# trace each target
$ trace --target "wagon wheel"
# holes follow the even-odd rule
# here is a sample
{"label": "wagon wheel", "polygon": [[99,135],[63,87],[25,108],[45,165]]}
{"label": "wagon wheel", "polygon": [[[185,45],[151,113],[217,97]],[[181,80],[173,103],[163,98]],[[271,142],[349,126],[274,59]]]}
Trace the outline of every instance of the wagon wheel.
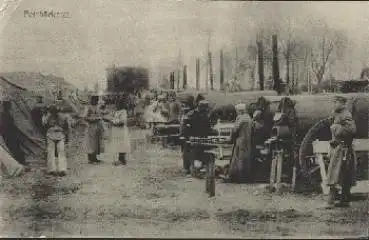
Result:
{"label": "wagon wheel", "polygon": [[316,158],[313,154],[313,148],[312,143],[317,139],[321,141],[327,141],[331,139],[331,134],[330,130],[331,120],[330,118],[325,118],[317,123],[311,127],[304,137],[302,141],[301,145],[299,149],[299,164],[300,168],[299,177],[299,181],[297,181],[297,185],[303,188],[303,191],[321,191],[320,184],[322,180],[320,173],[320,168]]}

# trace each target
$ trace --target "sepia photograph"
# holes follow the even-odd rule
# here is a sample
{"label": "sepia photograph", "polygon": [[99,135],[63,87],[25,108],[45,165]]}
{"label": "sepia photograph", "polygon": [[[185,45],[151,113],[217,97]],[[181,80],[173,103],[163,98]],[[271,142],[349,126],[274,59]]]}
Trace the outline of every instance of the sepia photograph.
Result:
{"label": "sepia photograph", "polygon": [[120,238],[221,238],[286,239],[369,238],[369,73],[369,15],[369,2],[333,1],[233,1],[190,0],[0,0],[0,237],[65,238],[111,237]]}

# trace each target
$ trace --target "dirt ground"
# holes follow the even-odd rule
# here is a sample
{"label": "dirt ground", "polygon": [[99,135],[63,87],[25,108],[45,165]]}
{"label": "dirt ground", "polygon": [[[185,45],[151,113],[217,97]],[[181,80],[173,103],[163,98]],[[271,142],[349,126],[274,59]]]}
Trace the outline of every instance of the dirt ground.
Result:
{"label": "dirt ground", "polygon": [[[81,149],[82,139],[75,138],[69,149],[69,175],[63,178],[49,177],[44,173],[45,161],[38,159],[30,160],[32,171],[19,178],[13,179],[3,179],[0,194],[1,213],[0,226],[0,236],[17,237],[43,236],[50,237],[104,237],[177,237],[190,238],[194,237],[225,238],[302,238],[313,238],[356,237],[368,235],[369,222],[368,189],[367,182],[362,182],[354,189],[355,197],[350,208],[328,210],[324,208],[324,198],[320,195],[312,195],[306,196],[287,193],[280,195],[268,193],[264,185],[228,184],[217,182],[215,198],[208,198],[204,191],[205,187],[204,180],[188,178],[181,171],[182,160],[179,150],[164,149],[159,146],[139,144],[135,147],[132,158],[126,166],[113,166],[110,158],[100,165],[89,165]],[[132,131],[133,138],[143,138],[143,131]]]}

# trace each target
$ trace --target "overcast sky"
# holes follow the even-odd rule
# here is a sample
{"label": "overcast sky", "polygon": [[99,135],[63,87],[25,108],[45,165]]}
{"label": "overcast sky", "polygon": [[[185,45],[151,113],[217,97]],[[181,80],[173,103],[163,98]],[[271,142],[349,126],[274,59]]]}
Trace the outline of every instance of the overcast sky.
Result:
{"label": "overcast sky", "polygon": [[[227,48],[236,42],[253,41],[255,27],[260,26],[262,22],[277,22],[290,17],[296,28],[303,30],[310,19],[325,19],[329,25],[346,31],[355,47],[355,59],[359,62],[368,62],[367,52],[369,3],[365,2],[232,2],[183,1],[97,0],[68,0],[64,1],[46,0],[23,0],[7,21],[1,33],[0,71],[38,71],[63,77],[80,88],[85,84],[93,85],[97,81],[104,81],[106,77],[105,68],[113,64],[118,65],[145,66],[151,69],[153,79],[158,78],[158,71],[168,71],[174,67],[181,49],[182,61],[189,65],[189,81],[191,85],[194,81],[195,56],[204,56],[207,50],[208,34],[211,31],[211,49],[215,51],[223,47]],[[65,11],[70,13],[70,18],[34,18],[24,17],[24,10],[42,10]]]}

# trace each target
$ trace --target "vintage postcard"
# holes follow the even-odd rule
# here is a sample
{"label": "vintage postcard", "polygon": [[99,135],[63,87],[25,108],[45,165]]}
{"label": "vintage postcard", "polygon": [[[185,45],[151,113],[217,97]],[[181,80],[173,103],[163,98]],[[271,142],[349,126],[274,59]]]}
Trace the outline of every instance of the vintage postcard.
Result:
{"label": "vintage postcard", "polygon": [[0,237],[117,237],[140,238],[358,238],[369,236],[369,174],[368,169],[369,135],[369,52],[366,47],[369,40],[368,21],[369,4],[365,2],[325,2],[150,0],[0,0]]}

